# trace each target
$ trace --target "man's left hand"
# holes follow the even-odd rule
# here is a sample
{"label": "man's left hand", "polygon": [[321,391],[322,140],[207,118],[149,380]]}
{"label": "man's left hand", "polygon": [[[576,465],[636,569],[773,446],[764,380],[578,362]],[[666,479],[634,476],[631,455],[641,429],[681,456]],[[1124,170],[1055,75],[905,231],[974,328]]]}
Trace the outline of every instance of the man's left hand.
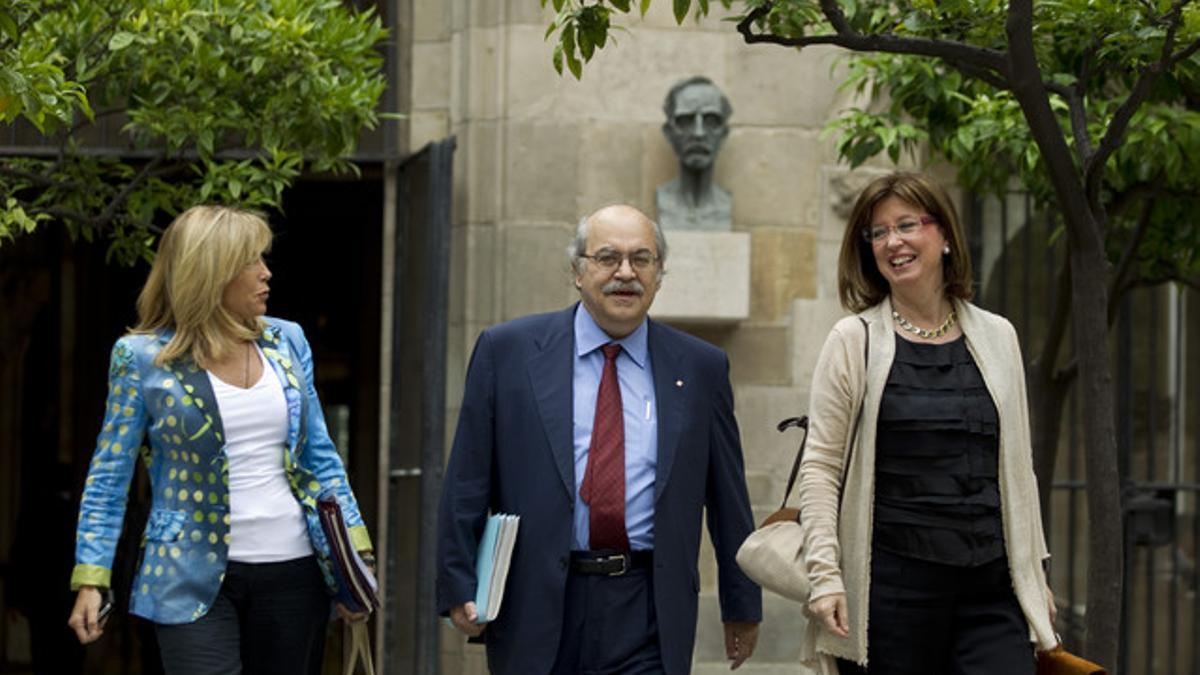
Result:
{"label": "man's left hand", "polygon": [[759,623],[739,622],[725,622],[724,630],[726,654],[731,663],[731,670],[737,670],[753,653],[757,643],[759,627]]}

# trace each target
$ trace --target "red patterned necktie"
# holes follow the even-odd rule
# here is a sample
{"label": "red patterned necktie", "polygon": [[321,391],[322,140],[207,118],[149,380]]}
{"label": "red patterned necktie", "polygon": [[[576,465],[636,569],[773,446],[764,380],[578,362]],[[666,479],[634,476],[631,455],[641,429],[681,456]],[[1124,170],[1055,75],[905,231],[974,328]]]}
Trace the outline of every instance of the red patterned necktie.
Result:
{"label": "red patterned necktie", "polygon": [[590,546],[592,550],[613,549],[626,552],[629,546],[625,523],[625,441],[622,401],[616,366],[616,359],[621,349],[620,345],[611,343],[601,346],[605,357],[603,372],[598,392],[587,465],[580,491],[581,499],[589,505]]}

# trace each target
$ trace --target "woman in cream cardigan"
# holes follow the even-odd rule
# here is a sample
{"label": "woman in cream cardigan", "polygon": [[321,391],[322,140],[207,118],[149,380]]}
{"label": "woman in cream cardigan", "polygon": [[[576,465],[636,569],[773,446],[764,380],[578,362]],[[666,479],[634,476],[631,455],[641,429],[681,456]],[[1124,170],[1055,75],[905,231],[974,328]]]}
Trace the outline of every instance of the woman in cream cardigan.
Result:
{"label": "woman in cream cardigan", "polygon": [[860,194],[846,228],[839,258],[839,293],[842,304],[857,315],[839,321],[826,339],[814,373],[810,406],[811,435],[800,473],[800,504],[805,544],[805,565],[811,584],[807,652],[822,659],[824,672],[882,675],[1033,675],[1035,651],[1054,647],[1053,598],[1044,578],[1045,546],[1032,461],[1023,367],[1017,336],[1008,321],[971,304],[971,265],[957,213],[943,189],[923,174],[896,173],[873,180]]}

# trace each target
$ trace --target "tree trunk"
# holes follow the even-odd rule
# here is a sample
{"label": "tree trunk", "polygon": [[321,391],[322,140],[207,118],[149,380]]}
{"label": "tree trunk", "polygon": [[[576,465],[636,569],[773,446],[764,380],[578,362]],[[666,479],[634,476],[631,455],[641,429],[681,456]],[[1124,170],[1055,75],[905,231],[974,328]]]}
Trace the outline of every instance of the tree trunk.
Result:
{"label": "tree trunk", "polygon": [[1087,500],[1089,512],[1086,654],[1117,673],[1122,601],[1123,556],[1124,537],[1116,445],[1113,384],[1107,336],[1108,264],[1096,227],[1092,237],[1079,237],[1071,250],[1074,342],[1079,368],[1078,393],[1086,403],[1083,407],[1083,438],[1086,450]]}

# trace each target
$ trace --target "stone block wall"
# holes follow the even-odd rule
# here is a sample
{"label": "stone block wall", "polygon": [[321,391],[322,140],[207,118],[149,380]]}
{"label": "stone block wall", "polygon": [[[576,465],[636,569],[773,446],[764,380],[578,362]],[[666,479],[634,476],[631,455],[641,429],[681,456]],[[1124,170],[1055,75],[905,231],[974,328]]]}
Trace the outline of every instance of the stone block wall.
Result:
{"label": "stone block wall", "polygon": [[[410,149],[454,133],[458,139],[455,168],[448,372],[448,433],[452,435],[471,347],[482,328],[523,314],[559,309],[576,299],[564,251],[579,217],[611,202],[628,202],[654,215],[654,188],[676,175],[676,160],[661,131],[663,99],[672,83],[697,73],[711,78],[732,101],[731,131],[716,165],[716,180],[734,195],[734,230],[751,234],[750,318],[734,325],[682,326],[729,352],[752,501],[760,518],[778,506],[799,435],[774,431],[777,420],[806,412],[812,366],[827,330],[842,313],[836,298],[835,266],[848,196],[861,182],[837,162],[833,139],[822,134],[825,124],[854,100],[841,91],[836,49],[809,48],[801,52],[768,45],[747,46],[714,2],[714,16],[676,26],[667,0],[656,0],[646,18],[614,17],[630,31],[615,33],[616,41],[586,65],[582,81],[556,75],[550,62],[553,43],[542,40],[552,12],[534,0],[412,0]],[[748,671],[759,673],[793,672],[800,614],[798,605],[769,595],[760,651]],[[711,548],[701,550],[702,598],[695,670],[725,672]],[[485,673],[483,652],[445,628],[442,651],[443,673]]]}

